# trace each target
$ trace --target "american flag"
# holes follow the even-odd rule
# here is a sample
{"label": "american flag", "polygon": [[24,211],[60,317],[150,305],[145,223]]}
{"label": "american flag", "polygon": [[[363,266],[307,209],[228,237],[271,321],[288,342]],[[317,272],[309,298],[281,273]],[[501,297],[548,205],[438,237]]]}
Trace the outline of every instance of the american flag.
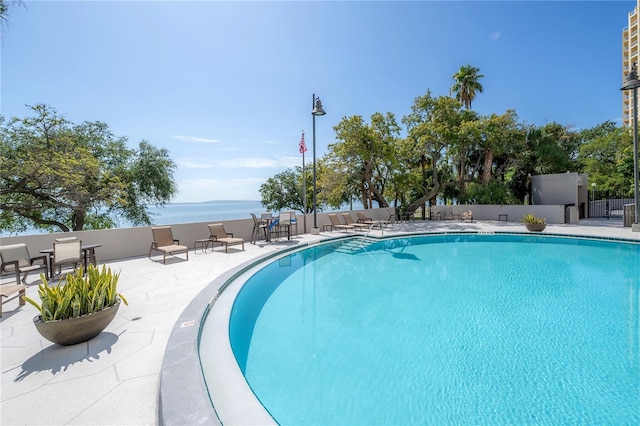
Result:
{"label": "american flag", "polygon": [[302,135],[299,145],[299,151],[301,154],[307,151],[307,149],[304,138],[304,132],[303,130]]}

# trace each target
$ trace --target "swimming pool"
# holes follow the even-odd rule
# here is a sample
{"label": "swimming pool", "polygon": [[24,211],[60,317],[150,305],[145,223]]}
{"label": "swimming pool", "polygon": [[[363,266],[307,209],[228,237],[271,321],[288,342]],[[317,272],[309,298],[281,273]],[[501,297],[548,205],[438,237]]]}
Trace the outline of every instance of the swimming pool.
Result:
{"label": "swimming pool", "polygon": [[[228,296],[235,300],[227,311],[211,314],[215,320],[230,316],[229,335],[236,360],[250,387],[275,420],[282,424],[341,424],[562,423],[576,422],[622,424],[639,422],[638,393],[640,389],[638,294],[640,267],[639,245],[552,237],[504,235],[445,235],[383,240],[364,248],[350,246],[342,240],[289,254],[251,272]],[[202,330],[200,353],[205,376],[214,371],[220,360],[212,355],[221,348],[209,340],[215,333],[206,322]],[[212,391],[212,398],[225,397]]]}

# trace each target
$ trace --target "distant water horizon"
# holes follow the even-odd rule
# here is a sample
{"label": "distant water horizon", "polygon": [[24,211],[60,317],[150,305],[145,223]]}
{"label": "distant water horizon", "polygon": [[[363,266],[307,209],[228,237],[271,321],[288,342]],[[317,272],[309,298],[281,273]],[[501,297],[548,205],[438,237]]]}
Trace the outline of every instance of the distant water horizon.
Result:
{"label": "distant water horizon", "polygon": [[[268,211],[259,200],[213,200],[204,202],[168,203],[162,207],[148,206],[148,210],[150,214],[153,225],[165,225],[232,220],[251,218],[250,213],[258,214]],[[0,237],[41,234],[49,233],[36,229],[30,229],[24,232],[16,233],[1,232]],[[117,228],[123,228],[134,227],[130,222],[123,220],[118,223]],[[356,210],[364,209],[362,203],[354,202],[351,207]],[[339,210],[349,209],[350,205],[344,205]],[[330,211],[335,210],[329,208],[324,211]]]}

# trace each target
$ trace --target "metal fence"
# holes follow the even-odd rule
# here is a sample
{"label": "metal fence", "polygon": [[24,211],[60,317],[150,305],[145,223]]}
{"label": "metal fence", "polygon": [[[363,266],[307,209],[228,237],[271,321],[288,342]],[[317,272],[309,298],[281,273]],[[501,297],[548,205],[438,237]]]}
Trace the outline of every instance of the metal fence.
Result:
{"label": "metal fence", "polygon": [[633,204],[634,200],[626,194],[620,192],[610,191],[589,191],[589,217],[602,218],[622,218],[624,206],[626,204]]}

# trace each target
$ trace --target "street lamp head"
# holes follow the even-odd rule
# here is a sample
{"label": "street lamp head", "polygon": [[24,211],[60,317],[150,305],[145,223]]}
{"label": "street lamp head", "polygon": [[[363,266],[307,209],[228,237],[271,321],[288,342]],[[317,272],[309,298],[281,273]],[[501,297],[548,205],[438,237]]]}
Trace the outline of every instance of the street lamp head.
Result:
{"label": "street lamp head", "polygon": [[323,108],[321,102],[319,98],[316,98],[315,104],[313,109],[312,111],[312,115],[317,116],[322,116],[326,114],[326,113]]}
{"label": "street lamp head", "polygon": [[633,63],[633,64],[629,73],[627,74],[626,79],[624,86],[619,90],[621,90],[625,91],[626,90],[636,89],[636,88],[640,87],[640,80],[638,80],[637,70],[636,67],[636,63]]}

